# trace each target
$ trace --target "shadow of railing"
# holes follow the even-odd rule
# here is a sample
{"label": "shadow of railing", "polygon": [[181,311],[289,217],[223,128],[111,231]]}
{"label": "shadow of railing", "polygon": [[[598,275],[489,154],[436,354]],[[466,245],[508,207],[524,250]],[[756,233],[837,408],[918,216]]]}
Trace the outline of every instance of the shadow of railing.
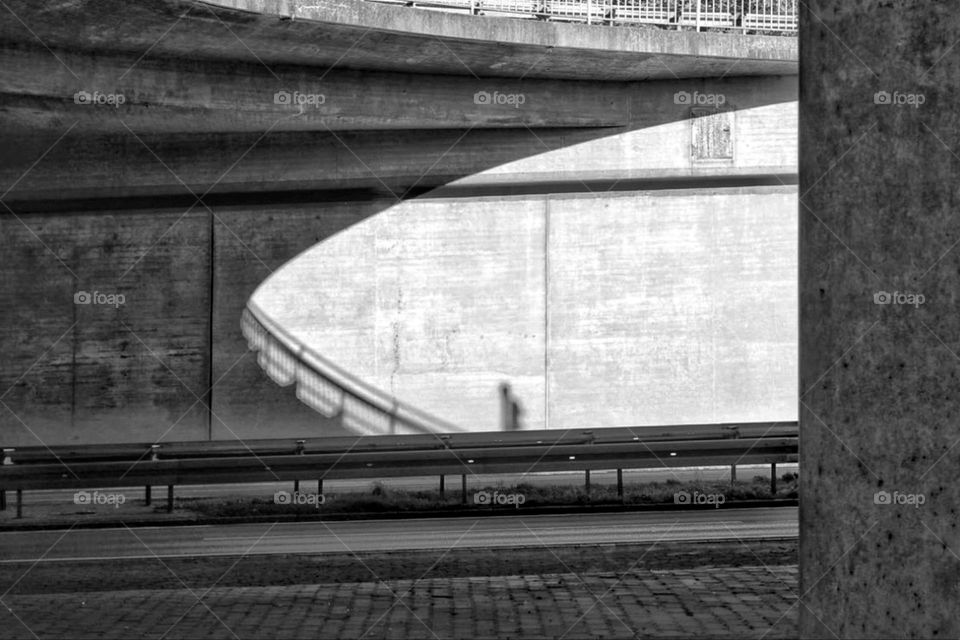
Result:
{"label": "shadow of railing", "polygon": [[344,429],[364,435],[388,435],[454,433],[463,429],[398,400],[339,367],[293,337],[291,333],[270,318],[254,301],[250,299],[242,315],[241,328],[250,348],[258,352],[258,363],[267,375],[280,386],[296,385],[296,395],[299,400],[328,418],[339,416]]}

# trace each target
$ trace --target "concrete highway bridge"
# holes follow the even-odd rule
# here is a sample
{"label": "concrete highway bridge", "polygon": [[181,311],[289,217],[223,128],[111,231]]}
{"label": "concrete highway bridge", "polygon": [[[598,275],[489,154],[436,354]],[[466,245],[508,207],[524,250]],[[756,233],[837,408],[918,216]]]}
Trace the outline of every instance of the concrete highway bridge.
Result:
{"label": "concrete highway bridge", "polygon": [[[666,380],[701,413],[719,416],[732,405],[721,384],[733,377],[746,402],[763,389],[730,346],[737,343],[758,362],[776,362],[782,336],[800,333],[799,381],[801,478],[799,583],[794,604],[802,637],[959,637],[960,554],[956,370],[960,321],[955,305],[960,276],[956,218],[960,125],[957,112],[960,24],[945,2],[859,3],[824,0],[799,2],[799,46],[790,38],[468,15],[358,2],[61,1],[5,0],[0,7],[0,115],[4,142],[0,163],[0,435],[11,444],[205,439],[335,431],[343,419],[326,418],[267,377],[240,330],[240,317],[257,306],[307,347],[337,364],[330,344],[315,344],[279,285],[327,248],[345,251],[343,265],[395,265],[366,291],[367,305],[318,307],[372,311],[405,281],[406,303],[425,304],[427,286],[413,287],[410,255],[389,255],[409,238],[377,222],[405,214],[435,247],[461,236],[435,215],[462,210],[452,224],[472,219],[488,254],[502,235],[531,249],[521,283],[583,284],[599,294],[566,318],[525,316],[524,331],[508,342],[515,369],[494,370],[482,387],[450,390],[483,416],[490,381],[513,380],[533,426],[580,423],[575,383],[599,378],[612,391],[590,396],[600,422],[618,423],[609,409],[656,411],[663,391],[648,387],[639,366],[621,378],[591,369],[598,363],[640,361]],[[748,301],[740,313],[742,344],[711,332],[698,355],[734,365],[710,373],[716,385],[682,381],[703,367],[678,333],[611,356],[599,335],[627,345],[605,317],[624,317],[642,307],[595,289],[599,262],[622,291],[632,275],[683,248],[689,257],[665,292],[640,288],[659,307],[636,324],[680,328],[679,318],[712,318],[721,298],[697,297],[707,273],[726,283],[731,275],[704,250],[715,238],[756,246],[767,259],[744,267],[739,290],[768,301],[799,270],[799,329],[772,330]],[[445,327],[405,327],[396,320],[423,316],[383,306],[379,326],[347,336],[352,317],[332,324],[342,351],[398,324],[400,340],[377,347],[401,362],[391,381],[342,361],[344,372],[363,378],[351,393],[375,401],[373,389],[445,418],[415,377],[434,372],[402,336],[450,336],[448,355],[485,353],[475,343],[465,351]],[[787,209],[779,198],[799,200],[799,269],[778,260],[787,235],[764,238]],[[626,260],[637,243],[629,213],[649,222],[644,263]],[[345,268],[315,274],[344,293],[362,284]],[[738,221],[729,231],[685,218],[707,211]],[[562,311],[584,291],[560,287],[544,308]],[[889,292],[924,294],[923,305],[879,304]],[[563,366],[549,346],[566,342],[579,359]],[[461,318],[495,318],[490,309],[460,308]],[[785,413],[785,400],[765,395],[764,410]],[[801,96],[799,162],[795,137],[797,85]],[[559,263],[580,270],[584,281],[552,270]],[[450,280],[447,269],[437,291],[447,305]],[[540,369],[532,365],[538,341],[547,355]],[[591,243],[591,256],[576,256],[568,248]],[[316,308],[309,287],[301,306]]]}
{"label": "concrete highway bridge", "polygon": [[796,42],[794,38],[560,23],[440,13],[364,2],[155,1],[145,2],[8,3],[10,19],[2,22],[1,114],[7,145],[2,161],[4,260],[2,345],[4,444],[220,439],[415,430],[498,430],[498,384],[509,381],[522,404],[524,428],[795,419],[796,265]]}

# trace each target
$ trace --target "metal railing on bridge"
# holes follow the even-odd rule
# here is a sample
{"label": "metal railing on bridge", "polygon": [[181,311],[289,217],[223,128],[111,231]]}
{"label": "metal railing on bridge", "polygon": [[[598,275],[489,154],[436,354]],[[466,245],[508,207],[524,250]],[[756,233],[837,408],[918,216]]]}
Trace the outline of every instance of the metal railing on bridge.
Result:
{"label": "metal railing on bridge", "polygon": [[498,16],[616,26],[633,26],[648,25],[659,28],[670,29],[714,30],[767,35],[796,35],[798,28],[797,0],[367,0],[377,2],[476,15]]}

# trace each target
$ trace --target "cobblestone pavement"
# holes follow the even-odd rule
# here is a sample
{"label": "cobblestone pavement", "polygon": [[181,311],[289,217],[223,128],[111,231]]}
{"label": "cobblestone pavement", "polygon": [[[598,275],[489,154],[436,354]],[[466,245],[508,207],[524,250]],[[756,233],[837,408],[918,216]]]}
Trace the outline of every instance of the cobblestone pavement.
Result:
{"label": "cobblestone pavement", "polygon": [[295,585],[96,591],[79,594],[63,593],[10,594],[0,598],[0,638],[521,638],[745,637],[762,638],[797,637],[796,565],[686,568],[682,569],[635,568],[621,572],[572,572],[535,575],[395,579]]}

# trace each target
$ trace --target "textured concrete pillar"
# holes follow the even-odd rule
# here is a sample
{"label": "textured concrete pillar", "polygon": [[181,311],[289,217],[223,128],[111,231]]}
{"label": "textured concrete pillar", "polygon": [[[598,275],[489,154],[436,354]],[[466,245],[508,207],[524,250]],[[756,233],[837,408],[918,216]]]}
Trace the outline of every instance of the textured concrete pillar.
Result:
{"label": "textured concrete pillar", "polygon": [[960,483],[956,482],[960,453],[960,318],[956,306],[960,283],[960,187],[960,113],[956,108],[960,87],[960,22],[952,5],[928,1],[893,3],[852,3],[841,0],[817,0],[801,4],[800,301],[801,462],[800,636],[821,638],[912,637],[960,637]]}

